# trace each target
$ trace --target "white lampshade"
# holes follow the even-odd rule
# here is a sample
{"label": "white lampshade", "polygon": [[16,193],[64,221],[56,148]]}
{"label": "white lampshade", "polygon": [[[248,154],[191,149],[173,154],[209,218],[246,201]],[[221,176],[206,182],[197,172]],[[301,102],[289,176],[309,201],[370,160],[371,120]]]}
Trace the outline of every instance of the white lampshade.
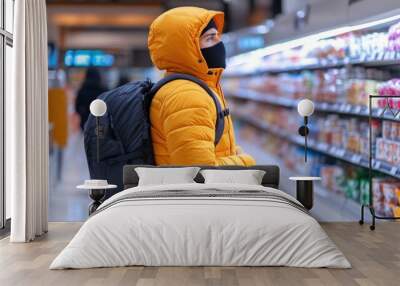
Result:
{"label": "white lampshade", "polygon": [[308,99],[304,99],[300,101],[297,106],[298,113],[303,117],[310,116],[313,114],[314,110],[314,105],[312,101]]}
{"label": "white lampshade", "polygon": [[97,117],[101,117],[102,116],[106,113],[107,109],[107,105],[106,104],[103,100],[97,99],[93,101],[92,101],[90,105],[90,110],[91,114]]}

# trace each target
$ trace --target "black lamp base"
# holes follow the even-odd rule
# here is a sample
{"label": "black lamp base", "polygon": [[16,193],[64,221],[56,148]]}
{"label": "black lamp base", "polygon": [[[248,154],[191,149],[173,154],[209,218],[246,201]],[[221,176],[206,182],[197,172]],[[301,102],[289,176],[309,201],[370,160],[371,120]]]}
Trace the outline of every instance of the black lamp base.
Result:
{"label": "black lamp base", "polygon": [[314,197],[313,193],[313,181],[311,180],[297,180],[296,183],[296,196],[297,200],[301,202],[307,210],[311,210],[313,206]]}
{"label": "black lamp base", "polygon": [[89,197],[94,201],[89,205],[89,215],[90,215],[97,210],[97,208],[101,205],[103,197],[104,199],[106,192],[106,190],[104,189],[90,189],[89,193]]}

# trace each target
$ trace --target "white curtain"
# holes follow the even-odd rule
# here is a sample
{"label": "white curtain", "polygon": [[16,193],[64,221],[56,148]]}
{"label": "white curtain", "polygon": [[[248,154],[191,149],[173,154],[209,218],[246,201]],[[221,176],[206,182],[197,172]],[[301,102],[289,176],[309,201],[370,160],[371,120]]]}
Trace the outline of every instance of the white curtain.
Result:
{"label": "white curtain", "polygon": [[13,87],[14,93],[9,100],[9,118],[6,117],[7,135],[6,149],[8,154],[6,163],[9,170],[8,185],[11,189],[11,233],[10,242],[28,242],[48,231],[48,124],[47,53],[47,38],[46,5],[45,0],[16,0],[15,4],[14,35],[14,56]]}

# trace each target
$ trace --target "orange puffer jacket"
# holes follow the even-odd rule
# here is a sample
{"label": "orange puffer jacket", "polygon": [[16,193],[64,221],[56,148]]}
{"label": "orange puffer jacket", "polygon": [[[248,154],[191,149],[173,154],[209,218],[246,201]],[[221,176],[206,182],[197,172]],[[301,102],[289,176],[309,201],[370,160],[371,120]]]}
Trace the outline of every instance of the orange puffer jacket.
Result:
{"label": "orange puffer jacket", "polygon": [[[225,117],[225,127],[222,137],[217,146],[214,145],[216,118],[216,111],[214,102],[204,89],[195,83],[185,80],[176,80],[165,85],[158,91],[153,100],[150,109],[151,132],[156,165],[251,165],[255,164],[254,158],[246,154],[236,154],[237,150],[232,122],[230,117]],[[227,105],[220,84],[220,80],[223,70],[222,68],[209,69],[200,49],[199,39],[202,31],[213,18],[220,33],[222,32],[224,17],[222,12],[212,11],[194,7],[180,7],[168,11],[159,16],[151,25],[148,40],[148,44],[152,61],[159,70],[166,70],[166,74],[175,73],[191,74],[204,81],[217,94],[223,110]]]}

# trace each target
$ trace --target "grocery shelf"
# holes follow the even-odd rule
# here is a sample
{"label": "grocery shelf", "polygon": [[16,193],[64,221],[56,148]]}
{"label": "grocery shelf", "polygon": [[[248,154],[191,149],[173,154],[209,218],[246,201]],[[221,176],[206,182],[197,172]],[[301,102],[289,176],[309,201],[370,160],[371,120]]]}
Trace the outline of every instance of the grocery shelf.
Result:
{"label": "grocery shelf", "polygon": [[271,94],[267,94],[252,90],[248,89],[238,89],[237,92],[227,91],[225,95],[229,98],[230,97],[239,99],[250,100],[263,103],[267,103],[268,104],[292,108],[297,106],[297,101],[293,99],[283,97],[279,97]]}
{"label": "grocery shelf", "polygon": [[[308,148],[315,151],[361,167],[368,168],[369,164],[368,158],[340,147],[332,146],[323,142],[318,142],[310,138],[308,140]],[[235,112],[231,114],[237,118],[248,123],[253,126],[259,129],[273,134],[292,143],[300,146],[304,146],[304,138],[296,134],[290,134],[289,132],[285,131],[278,127],[269,125],[269,124],[258,119],[253,118],[239,112]],[[400,179],[400,167],[395,166],[380,160],[373,159],[372,164],[372,169],[390,176]]]}
{"label": "grocery shelf", "polygon": [[314,63],[304,64],[293,64],[292,62],[290,66],[285,66],[278,68],[268,68],[266,62],[263,67],[256,68],[250,72],[227,72],[225,76],[228,77],[234,77],[251,76],[259,74],[263,74],[267,73],[274,74],[282,73],[299,72],[305,70],[319,70],[335,68],[339,68],[352,65],[370,67],[387,67],[391,66],[400,65],[400,59],[386,59],[383,55],[380,60],[376,58],[366,59],[356,59],[350,60],[351,59],[340,60],[322,60],[318,62]]}
{"label": "grocery shelf", "polygon": [[[226,92],[227,97],[249,100],[279,106],[290,108],[297,108],[298,100],[283,97],[279,97],[275,95],[263,93],[257,91],[251,90],[238,89],[238,91],[234,92],[230,91]],[[314,107],[316,111],[321,112],[331,113],[354,116],[369,118],[369,110],[367,106],[355,105],[344,103],[336,103],[318,102],[314,102]],[[400,121],[399,116],[395,117],[391,114],[389,110],[386,110],[385,114],[381,115],[384,109],[380,108],[374,108],[372,111],[372,118],[381,120]]]}
{"label": "grocery shelf", "polygon": [[[311,215],[319,221],[358,221],[360,213],[360,203],[350,198],[347,198],[343,193],[331,191],[327,189],[319,183],[315,183],[314,188],[315,200],[313,209],[310,210]],[[278,165],[280,169],[280,189],[285,192],[295,197],[296,193],[294,182],[289,180],[289,177],[299,175],[299,173],[287,167],[281,158],[276,155],[266,151],[252,142],[243,138],[239,135],[237,139],[238,144],[245,150],[249,150],[249,154],[256,158],[258,164],[269,164]]]}

